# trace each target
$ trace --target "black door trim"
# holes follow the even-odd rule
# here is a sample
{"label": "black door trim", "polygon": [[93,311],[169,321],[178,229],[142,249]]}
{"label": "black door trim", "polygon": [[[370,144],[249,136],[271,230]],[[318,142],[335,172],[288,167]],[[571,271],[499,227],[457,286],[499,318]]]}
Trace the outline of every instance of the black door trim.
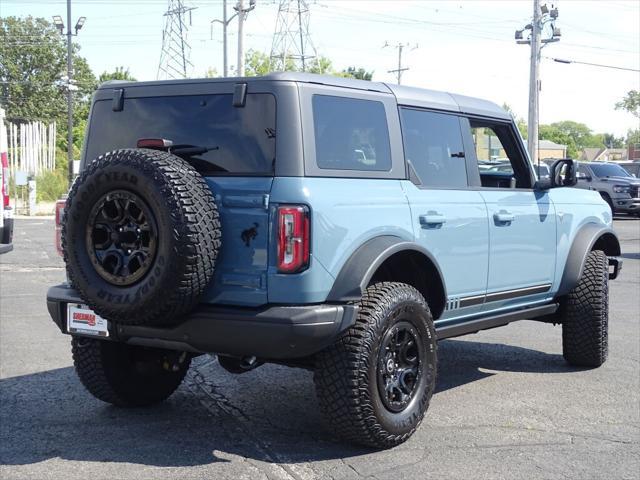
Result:
{"label": "black door trim", "polygon": [[496,301],[509,299],[546,292],[550,290],[552,284],[543,284],[534,286],[533,286],[490,293],[485,295],[479,295],[461,298],[459,301],[458,308],[462,308],[481,304]]}

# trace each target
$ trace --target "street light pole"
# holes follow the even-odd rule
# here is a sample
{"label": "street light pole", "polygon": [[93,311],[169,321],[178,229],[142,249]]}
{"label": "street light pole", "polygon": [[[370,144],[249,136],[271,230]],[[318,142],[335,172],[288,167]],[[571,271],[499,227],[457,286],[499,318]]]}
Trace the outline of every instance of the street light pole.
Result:
{"label": "street light pole", "polygon": [[222,22],[223,28],[223,71],[224,77],[228,77],[228,46],[227,29],[228,25],[227,14],[227,0],[223,0],[223,18]]}
{"label": "street light pole", "polygon": [[73,73],[73,54],[71,22],[71,0],[67,0],[67,77],[67,126],[68,130],[67,135],[68,147],[67,151],[68,163],[68,179],[69,185],[70,187],[74,179],[73,156],[73,95],[71,87],[71,81]]}
{"label": "street light pole", "polygon": [[[72,33],[71,20],[71,0],[67,0],[67,30],[66,34],[67,48],[67,73],[66,77],[67,97],[67,136],[68,146],[67,150],[68,164],[68,178],[69,186],[71,186],[74,177],[73,160],[73,91],[77,88],[73,84],[73,36],[78,34],[78,32],[83,26],[87,17],[79,17],[74,28],[76,34]],[[60,34],[64,34],[64,23],[61,16],[57,15],[53,17],[54,25]]]}

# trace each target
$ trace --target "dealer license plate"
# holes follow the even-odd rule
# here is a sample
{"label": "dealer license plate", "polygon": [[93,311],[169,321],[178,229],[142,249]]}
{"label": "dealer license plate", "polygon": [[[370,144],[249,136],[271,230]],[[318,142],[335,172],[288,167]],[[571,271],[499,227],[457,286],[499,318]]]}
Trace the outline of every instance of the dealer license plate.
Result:
{"label": "dealer license plate", "polygon": [[67,329],[69,333],[107,337],[109,336],[108,325],[108,321],[104,319],[95,313],[85,305],[79,304],[67,304]]}

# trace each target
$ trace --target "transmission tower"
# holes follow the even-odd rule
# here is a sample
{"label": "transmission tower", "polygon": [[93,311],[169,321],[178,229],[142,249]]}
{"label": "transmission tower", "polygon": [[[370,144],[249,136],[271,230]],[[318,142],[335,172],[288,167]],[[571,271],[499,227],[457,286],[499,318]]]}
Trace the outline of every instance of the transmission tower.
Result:
{"label": "transmission tower", "polygon": [[270,69],[276,71],[283,71],[287,69],[287,62],[292,60],[295,70],[306,71],[313,62],[309,61],[316,59],[317,53],[310,36],[309,30],[310,10],[306,0],[280,0],[276,25],[270,56]]}
{"label": "transmission tower", "polygon": [[[161,56],[157,75],[157,79],[186,78],[188,70],[194,65],[189,60],[191,47],[187,41],[187,36],[188,28],[191,24],[191,12],[196,7],[186,7],[183,0],[168,0],[168,10],[164,13],[165,19],[165,24],[163,32],[163,40]],[[186,21],[187,13],[189,18],[188,25]]]}

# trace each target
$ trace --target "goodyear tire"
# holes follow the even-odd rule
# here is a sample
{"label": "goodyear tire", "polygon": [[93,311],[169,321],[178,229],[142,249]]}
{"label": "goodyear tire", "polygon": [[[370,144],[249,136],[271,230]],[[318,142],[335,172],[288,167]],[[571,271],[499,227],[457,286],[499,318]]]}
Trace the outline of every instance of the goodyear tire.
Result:
{"label": "goodyear tire", "polygon": [[388,448],[402,443],[414,433],[422,420],[427,409],[435,386],[437,365],[436,340],[432,317],[427,303],[418,291],[406,284],[385,282],[372,285],[366,291],[361,301],[356,323],[341,336],[338,341],[318,355],[314,379],[320,406],[333,431],[349,441],[376,448]]}
{"label": "goodyear tire", "polygon": [[131,407],[152,405],[168,398],[180,385],[189,367],[191,358],[186,352],[181,352],[129,345],[122,343],[79,337],[72,337],[72,353],[76,372],[85,388],[95,397],[105,402],[122,407]]}
{"label": "goodyear tire", "polygon": [[84,301],[99,315],[115,323],[128,324],[170,325],[179,322],[180,317],[192,309],[212,278],[219,249],[221,234],[219,216],[212,193],[204,180],[187,162],[169,153],[143,149],[126,149],[107,153],[89,164],[74,184],[67,199],[62,229],[62,245],[68,278]]}
{"label": "goodyear tire", "polygon": [[560,310],[562,326],[563,354],[566,361],[572,365],[586,367],[599,367],[606,361],[608,353],[608,263],[606,255],[601,251],[591,251],[587,257],[582,275],[576,287],[562,299]]}

